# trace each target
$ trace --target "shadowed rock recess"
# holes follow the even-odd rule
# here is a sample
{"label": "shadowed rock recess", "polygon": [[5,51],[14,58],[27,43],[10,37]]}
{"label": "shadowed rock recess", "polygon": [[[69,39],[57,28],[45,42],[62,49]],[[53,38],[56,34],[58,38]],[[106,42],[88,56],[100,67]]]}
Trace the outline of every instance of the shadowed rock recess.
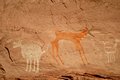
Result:
{"label": "shadowed rock recess", "polygon": [[120,0],[0,0],[0,80],[120,80]]}

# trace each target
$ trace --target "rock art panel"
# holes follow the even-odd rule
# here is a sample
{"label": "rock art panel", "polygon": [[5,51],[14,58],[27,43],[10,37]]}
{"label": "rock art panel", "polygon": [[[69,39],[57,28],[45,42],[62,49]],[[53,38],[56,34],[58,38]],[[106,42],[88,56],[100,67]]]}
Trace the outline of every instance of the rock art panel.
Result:
{"label": "rock art panel", "polygon": [[[120,80],[120,77],[115,79],[111,77],[117,76],[115,77],[120,76],[120,51],[119,46],[120,48],[120,41],[118,44],[117,39],[120,39],[120,4],[120,0],[1,0],[0,5],[0,59],[0,63],[2,67],[7,73],[1,72],[4,70],[0,70],[0,80],[54,80],[58,80],[59,75],[61,79],[86,80]],[[92,31],[99,32],[94,34],[95,37],[92,37],[83,33],[79,31],[86,23],[88,28],[93,27]],[[38,38],[41,37],[47,45],[52,43],[52,44],[46,54],[42,53],[42,52],[46,51],[46,44],[43,48],[38,44],[43,42]],[[56,35],[54,31],[59,31],[60,36]],[[62,64],[63,61],[64,65],[57,65],[57,61]],[[91,64],[82,65],[88,61]],[[73,75],[66,74],[69,73],[73,73]],[[22,39],[21,42],[17,39]],[[11,39],[13,41],[8,41]],[[68,33],[72,33],[68,35]],[[111,35],[107,35],[110,33]],[[59,56],[61,59],[60,61]],[[39,70],[40,67],[40,72]]]}

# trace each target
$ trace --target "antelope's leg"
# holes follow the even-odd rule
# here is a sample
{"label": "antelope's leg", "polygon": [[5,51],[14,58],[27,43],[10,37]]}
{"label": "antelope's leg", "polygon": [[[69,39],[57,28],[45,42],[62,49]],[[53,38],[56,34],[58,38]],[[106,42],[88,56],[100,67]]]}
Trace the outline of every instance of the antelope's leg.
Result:
{"label": "antelope's leg", "polygon": [[83,53],[84,59],[85,59],[87,64],[89,64],[87,58],[86,58],[84,50],[80,42],[79,46],[80,45],[81,52]]}
{"label": "antelope's leg", "polygon": [[81,47],[80,42],[76,40],[74,40],[74,43],[76,47],[76,50],[79,51],[80,56],[83,63],[84,64],[85,64],[82,54],[84,55],[84,53],[80,50],[82,50]]}
{"label": "antelope's leg", "polygon": [[56,47],[55,46],[55,42],[53,41],[51,42],[52,46],[52,55],[54,59],[55,59],[58,64],[59,64],[59,63],[55,55],[55,51]]}
{"label": "antelope's leg", "polygon": [[59,57],[59,52],[58,48],[59,48],[58,44],[58,40],[55,44],[56,51],[56,55],[59,59],[63,66],[64,64],[60,56]]}
{"label": "antelope's leg", "polygon": [[30,60],[26,59],[26,70],[24,71],[28,71],[29,65],[29,61]]}

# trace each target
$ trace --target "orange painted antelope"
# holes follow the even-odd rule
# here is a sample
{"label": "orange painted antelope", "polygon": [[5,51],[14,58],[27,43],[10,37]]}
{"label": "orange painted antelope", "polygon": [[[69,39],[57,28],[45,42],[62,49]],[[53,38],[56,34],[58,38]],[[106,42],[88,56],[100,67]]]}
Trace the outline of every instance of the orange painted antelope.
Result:
{"label": "orange painted antelope", "polygon": [[82,38],[84,38],[87,34],[91,34],[89,35],[94,36],[90,33],[90,29],[89,31],[87,27],[83,27],[85,28],[83,29],[79,32],[61,32],[59,31],[55,32],[56,36],[56,37],[52,42],[51,40],[52,50],[52,54],[57,63],[59,64],[59,60],[58,62],[57,57],[58,57],[61,63],[64,64],[64,63],[60,56],[59,55],[59,51],[58,50],[59,46],[58,42],[61,40],[67,40],[72,41],[75,45],[77,51],[79,51],[81,59],[83,63],[84,64],[88,64],[88,61],[86,57],[82,46],[80,42]]}

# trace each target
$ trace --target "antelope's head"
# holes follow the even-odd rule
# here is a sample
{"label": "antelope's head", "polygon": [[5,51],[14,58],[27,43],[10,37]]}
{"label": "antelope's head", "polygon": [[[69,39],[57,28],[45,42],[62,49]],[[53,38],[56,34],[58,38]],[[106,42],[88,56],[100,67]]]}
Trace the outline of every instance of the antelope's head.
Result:
{"label": "antelope's head", "polygon": [[91,31],[93,27],[89,30],[87,27],[84,27],[84,28],[81,32],[82,35],[85,36],[88,34],[94,37],[95,37],[91,32]]}

